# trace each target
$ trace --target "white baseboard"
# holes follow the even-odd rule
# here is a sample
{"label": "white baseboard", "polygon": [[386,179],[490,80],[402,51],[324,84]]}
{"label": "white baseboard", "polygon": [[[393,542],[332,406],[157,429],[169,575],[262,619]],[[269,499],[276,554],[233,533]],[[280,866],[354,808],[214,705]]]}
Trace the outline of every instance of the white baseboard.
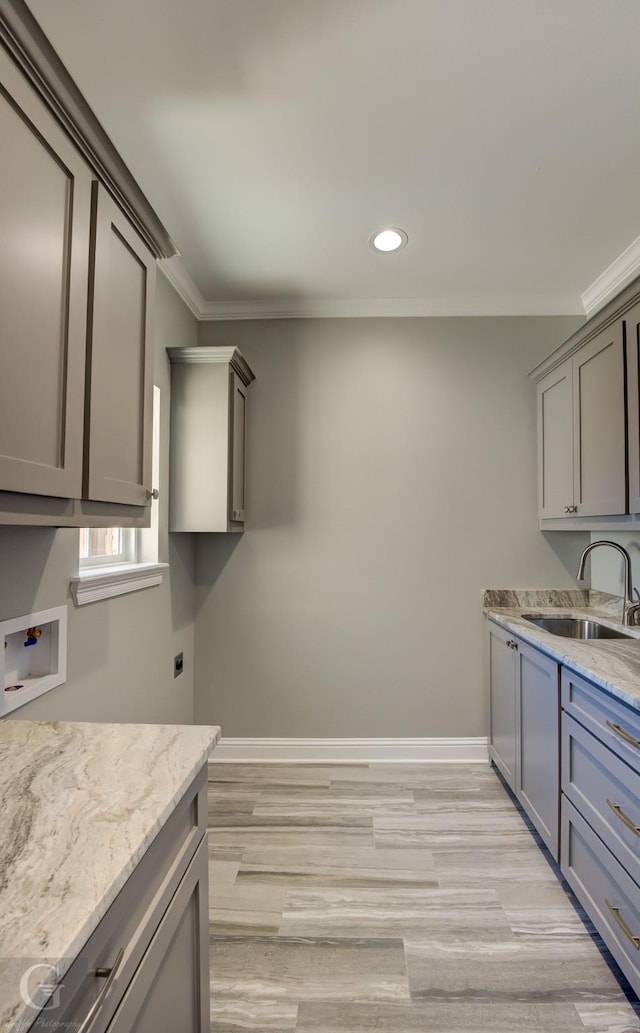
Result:
{"label": "white baseboard", "polygon": [[222,736],[209,759],[215,762],[250,763],[381,763],[489,763],[488,742],[487,737],[462,738],[342,738],[236,738]]}

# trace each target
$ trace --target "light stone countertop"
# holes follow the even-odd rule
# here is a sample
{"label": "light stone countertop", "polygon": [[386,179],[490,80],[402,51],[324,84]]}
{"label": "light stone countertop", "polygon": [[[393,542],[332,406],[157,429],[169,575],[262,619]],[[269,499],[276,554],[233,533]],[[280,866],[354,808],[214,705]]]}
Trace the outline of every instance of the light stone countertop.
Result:
{"label": "light stone countertop", "polygon": [[0,721],[0,787],[1,797],[0,870],[0,1031],[20,1028],[16,1021],[24,1006],[18,986],[26,967],[39,962],[57,967],[61,977],[78,954],[202,766],[221,733],[218,727],[18,721]]}
{"label": "light stone countertop", "polygon": [[484,613],[494,621],[600,687],[608,693],[634,709],[640,711],[640,627],[621,629],[633,637],[625,639],[586,641],[565,638],[546,632],[523,618],[524,613],[554,616],[573,616],[594,619],[613,628],[621,628],[618,599],[599,593],[577,592],[489,591],[484,594]]}

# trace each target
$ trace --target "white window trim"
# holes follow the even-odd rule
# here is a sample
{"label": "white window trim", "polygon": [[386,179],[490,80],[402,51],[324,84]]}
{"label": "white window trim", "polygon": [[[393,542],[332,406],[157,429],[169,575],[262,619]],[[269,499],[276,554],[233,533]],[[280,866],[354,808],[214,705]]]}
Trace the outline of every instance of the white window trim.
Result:
{"label": "white window trim", "polygon": [[[150,527],[132,531],[136,537],[135,552],[137,556],[147,554],[148,560],[143,562],[109,563],[108,559],[102,564],[84,564],[80,567],[78,575],[70,579],[70,589],[74,604],[77,607],[101,600],[160,585],[169,566],[166,562],[158,562],[159,519],[158,502],[155,498],[151,503]],[[153,446],[152,479],[154,484],[159,484],[160,468],[160,389],[154,385],[153,396]],[[148,542],[146,549],[140,535],[149,535],[153,545]]]}
{"label": "white window trim", "polygon": [[103,599],[109,598],[161,584],[165,573],[169,568],[169,563],[148,563],[142,564],[123,565],[118,567],[97,568],[83,571],[82,575],[71,579],[70,588],[74,603],[77,607]]}

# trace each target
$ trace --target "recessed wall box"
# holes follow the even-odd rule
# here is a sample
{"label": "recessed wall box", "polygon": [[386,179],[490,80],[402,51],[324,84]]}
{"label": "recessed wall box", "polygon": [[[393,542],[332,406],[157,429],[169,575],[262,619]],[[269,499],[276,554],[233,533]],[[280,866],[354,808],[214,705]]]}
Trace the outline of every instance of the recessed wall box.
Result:
{"label": "recessed wall box", "polygon": [[0,668],[3,690],[0,700],[0,717],[36,698],[66,681],[67,621],[67,606],[61,606],[0,622],[0,639],[3,644],[0,653]]}

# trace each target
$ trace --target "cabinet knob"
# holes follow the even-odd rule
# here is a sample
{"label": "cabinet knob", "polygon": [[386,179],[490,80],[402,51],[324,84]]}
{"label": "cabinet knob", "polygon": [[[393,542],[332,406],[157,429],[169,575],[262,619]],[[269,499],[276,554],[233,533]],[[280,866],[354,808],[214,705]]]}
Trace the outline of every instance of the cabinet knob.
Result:
{"label": "cabinet knob", "polygon": [[152,500],[157,500],[159,497],[159,489],[155,488],[151,490],[146,488],[145,495],[148,500],[154,499]]}
{"label": "cabinet knob", "polygon": [[568,514],[571,512],[571,507],[567,506],[564,507],[564,511],[567,515]]}

